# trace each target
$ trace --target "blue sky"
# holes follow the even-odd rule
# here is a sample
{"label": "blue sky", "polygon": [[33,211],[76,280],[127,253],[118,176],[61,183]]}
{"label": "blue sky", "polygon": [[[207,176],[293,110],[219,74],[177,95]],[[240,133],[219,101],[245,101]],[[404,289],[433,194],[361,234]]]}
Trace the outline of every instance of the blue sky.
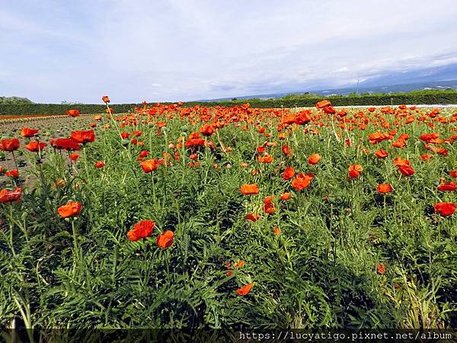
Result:
{"label": "blue sky", "polygon": [[457,63],[457,5],[454,0],[419,1],[415,0],[281,0],[72,0],[0,0],[0,96],[24,96],[36,102],[72,102],[99,103],[102,95],[108,94],[114,103],[150,101],[171,101],[214,98],[336,87],[351,85],[395,72],[406,72]]}

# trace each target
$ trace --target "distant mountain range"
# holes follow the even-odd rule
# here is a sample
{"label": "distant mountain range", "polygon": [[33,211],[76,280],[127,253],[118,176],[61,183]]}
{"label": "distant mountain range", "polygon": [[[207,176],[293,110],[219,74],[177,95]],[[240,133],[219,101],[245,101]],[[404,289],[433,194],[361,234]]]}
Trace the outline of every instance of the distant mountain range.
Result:
{"label": "distant mountain range", "polygon": [[[434,67],[426,67],[409,70],[398,71],[374,75],[361,82],[357,85],[344,85],[338,88],[316,89],[311,88],[300,90],[293,90],[285,92],[266,94],[261,94],[235,97],[238,99],[247,99],[258,98],[262,99],[271,98],[279,98],[291,94],[296,94],[311,93],[326,96],[337,94],[342,95],[346,95],[352,93],[387,93],[408,92],[416,90],[431,89],[457,89],[457,64],[449,64],[444,66]],[[232,98],[224,98],[222,99],[212,99],[215,100],[226,100]]]}

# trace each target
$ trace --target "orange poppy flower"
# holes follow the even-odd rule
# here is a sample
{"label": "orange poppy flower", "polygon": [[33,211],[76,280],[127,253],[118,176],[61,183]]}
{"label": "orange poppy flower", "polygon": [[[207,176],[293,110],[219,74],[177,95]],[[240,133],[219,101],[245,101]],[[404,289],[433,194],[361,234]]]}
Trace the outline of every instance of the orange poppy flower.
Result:
{"label": "orange poppy flower", "polygon": [[234,264],[234,268],[241,268],[245,266],[245,261],[241,260],[240,260]]}
{"label": "orange poppy flower", "polygon": [[276,236],[279,236],[281,233],[281,229],[278,227],[274,227],[272,231],[274,232],[272,233]]}
{"label": "orange poppy flower", "polygon": [[384,194],[389,193],[393,191],[393,189],[391,185],[387,183],[382,183],[384,184],[379,184],[377,187],[377,191],[382,194]]}
{"label": "orange poppy flower", "polygon": [[390,135],[383,132],[376,132],[369,135],[368,138],[371,144],[375,144],[383,141],[391,139],[391,137]]}
{"label": "orange poppy flower", "polygon": [[433,158],[433,155],[425,153],[423,154],[421,154],[420,157],[422,161],[426,161]]}
{"label": "orange poppy flower", "polygon": [[82,209],[82,204],[76,201],[71,201],[64,205],[60,206],[58,209],[58,214],[63,218],[75,217],[79,215]]}
{"label": "orange poppy flower", "polygon": [[149,159],[151,160],[147,160],[140,163],[140,165],[142,169],[145,173],[150,173],[157,170],[157,169],[160,164],[158,160],[156,159]]}
{"label": "orange poppy flower", "polygon": [[79,117],[80,115],[80,111],[76,109],[70,109],[66,111],[67,115],[71,116],[72,117]]}
{"label": "orange poppy flower", "polygon": [[258,184],[245,184],[241,186],[240,191],[243,195],[254,195],[259,193],[259,189],[257,185]]}
{"label": "orange poppy flower", "polygon": [[305,174],[301,173],[297,175],[297,177],[292,180],[291,185],[295,191],[300,191],[304,189],[309,187],[310,184],[313,179],[313,175],[311,174]]}
{"label": "orange poppy flower", "polygon": [[254,285],[254,283],[250,283],[241,287],[236,290],[236,294],[240,296],[246,296],[252,289]]}
{"label": "orange poppy flower", "polygon": [[140,221],[134,225],[134,228],[130,230],[127,234],[129,240],[132,241],[138,241],[138,240],[146,238],[152,235],[155,225],[154,221],[148,220],[142,220]]}
{"label": "orange poppy flower", "polygon": [[303,125],[306,124],[311,121],[311,111],[307,110],[305,110],[298,113],[297,114],[293,120],[294,123],[299,125]]}
{"label": "orange poppy flower", "polygon": [[22,193],[22,189],[21,187],[17,187],[17,188],[13,190],[3,189],[0,192],[0,203],[5,203],[17,201],[21,198]]}
{"label": "orange poppy flower", "polygon": [[404,159],[400,157],[396,157],[393,162],[396,167],[403,166],[410,166],[410,164],[409,160]]}
{"label": "orange poppy flower", "polygon": [[263,156],[258,156],[257,160],[258,160],[259,163],[271,163],[273,160],[273,156],[268,154]]}
{"label": "orange poppy flower", "polygon": [[457,207],[455,203],[447,202],[441,202],[436,204],[435,203],[434,208],[435,212],[440,214],[442,216],[450,216],[454,214],[456,210],[456,206]]}
{"label": "orange poppy flower", "polygon": [[376,156],[376,157],[381,159],[384,158],[388,157],[388,152],[382,149],[378,150],[373,154]]}
{"label": "orange poppy flower", "polygon": [[400,148],[404,148],[406,145],[406,140],[399,139],[393,143],[392,144],[393,147]]}
{"label": "orange poppy flower", "polygon": [[280,197],[281,200],[286,201],[290,199],[291,197],[291,193],[285,192],[287,193],[282,193]]}
{"label": "orange poppy flower", "polygon": [[317,102],[315,106],[317,109],[321,109],[327,106],[330,106],[331,104],[332,103],[328,100],[324,100]]}
{"label": "orange poppy flower", "polygon": [[350,165],[348,169],[348,174],[351,179],[353,179],[358,178],[361,174],[362,170],[363,172],[363,168],[362,166],[358,164],[353,164],[355,165]]}
{"label": "orange poppy flower", "polygon": [[321,160],[321,156],[319,154],[315,153],[311,155],[310,155],[308,159],[308,163],[311,165],[316,165]]}
{"label": "orange poppy flower", "polygon": [[104,96],[102,96],[102,100],[105,104],[110,103],[110,100],[108,96],[106,95]]}
{"label": "orange poppy flower", "polygon": [[165,249],[171,246],[173,242],[174,236],[174,232],[170,230],[167,230],[158,236],[157,239],[156,243],[158,247],[162,248],[160,249]]}

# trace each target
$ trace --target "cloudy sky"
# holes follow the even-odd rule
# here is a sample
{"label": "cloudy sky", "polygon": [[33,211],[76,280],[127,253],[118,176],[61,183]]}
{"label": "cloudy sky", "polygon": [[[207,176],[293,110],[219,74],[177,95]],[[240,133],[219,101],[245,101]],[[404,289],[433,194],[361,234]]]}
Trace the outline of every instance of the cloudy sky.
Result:
{"label": "cloudy sky", "polygon": [[130,0],[0,0],[0,96],[22,96],[37,102],[71,102],[100,103],[102,95],[108,94],[114,103],[191,100],[337,87],[351,85],[390,73],[457,64],[457,6],[454,0],[419,1],[415,0]]}

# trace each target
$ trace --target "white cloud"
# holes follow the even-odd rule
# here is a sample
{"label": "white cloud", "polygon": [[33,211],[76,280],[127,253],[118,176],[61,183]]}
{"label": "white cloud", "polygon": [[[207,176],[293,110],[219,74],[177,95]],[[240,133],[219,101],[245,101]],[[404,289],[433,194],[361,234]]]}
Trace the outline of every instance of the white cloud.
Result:
{"label": "white cloud", "polygon": [[8,47],[8,53],[0,55],[0,69],[6,77],[0,80],[0,94],[26,96],[36,101],[61,101],[69,98],[87,102],[98,102],[101,94],[110,94],[113,101],[123,102],[212,98],[281,91],[285,89],[309,89],[324,86],[338,86],[375,77],[387,72],[457,63],[457,8],[452,0],[436,0],[432,2],[418,2],[413,0],[317,1],[285,0],[281,2],[270,0],[198,0],[111,0],[64,2],[53,0],[32,1],[18,0],[14,5],[10,4],[0,11],[0,44]]}

